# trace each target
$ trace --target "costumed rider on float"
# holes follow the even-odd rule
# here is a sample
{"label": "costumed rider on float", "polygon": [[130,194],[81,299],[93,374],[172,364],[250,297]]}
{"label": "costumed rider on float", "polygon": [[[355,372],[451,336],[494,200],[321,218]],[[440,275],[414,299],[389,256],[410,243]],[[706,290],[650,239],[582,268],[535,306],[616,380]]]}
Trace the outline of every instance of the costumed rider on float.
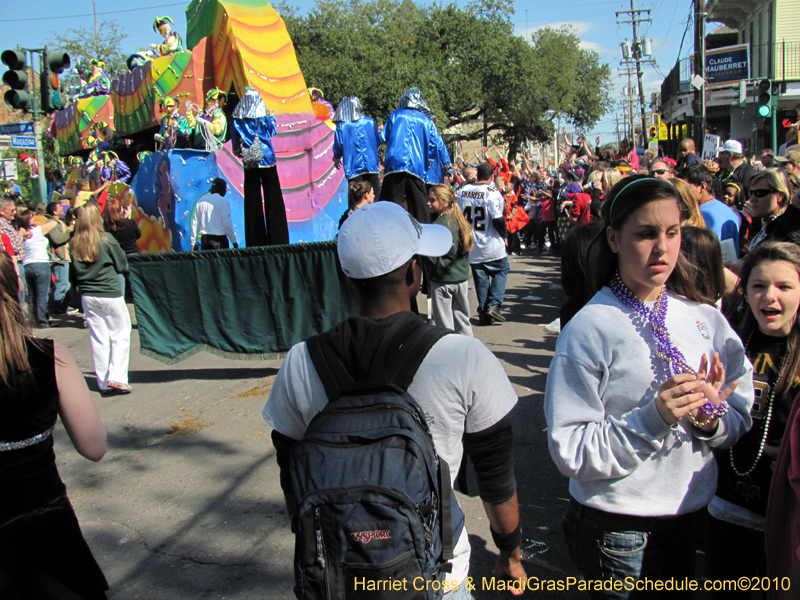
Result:
{"label": "costumed rider on float", "polygon": [[105,62],[94,57],[90,62],[91,68],[91,72],[86,80],[81,79],[81,87],[76,97],[83,98],[95,96],[108,95],[111,89],[111,78],[104,72]]}
{"label": "costumed rider on float", "polygon": [[115,132],[105,120],[99,120],[92,125],[92,132],[87,138],[87,143],[92,147],[102,152],[115,151],[131,145],[131,141],[126,139],[118,140]]}
{"label": "costumed rider on float", "polygon": [[159,133],[155,134],[154,138],[158,143],[157,150],[170,150],[174,148],[184,148],[188,146],[188,140],[191,130],[185,117],[178,112],[180,105],[180,100],[174,97],[166,96],[159,101],[159,108],[164,115],[161,119],[161,123]]}
{"label": "costumed rider on float", "polygon": [[[206,95],[203,111],[196,106],[187,104],[187,111],[186,118],[188,125],[193,131],[191,140],[193,149],[209,151],[219,150],[224,142],[227,134],[227,121],[225,113],[221,110],[227,101],[227,93],[215,88],[208,91]],[[199,111],[196,117],[191,111],[190,107]]]}
{"label": "costumed rider on float", "polygon": [[334,138],[333,153],[334,163],[338,170],[344,166],[345,176],[349,183],[357,183],[361,181],[369,181],[372,185],[373,191],[376,197],[380,197],[380,186],[378,148],[381,143],[377,127],[373,119],[362,112],[362,107],[358,97],[344,97],[336,109],[332,119],[336,124],[336,130]]}
{"label": "costumed rider on float", "polygon": [[131,175],[130,169],[126,163],[120,159],[116,153],[112,151],[108,151],[99,153],[99,159],[102,160],[103,166],[101,176],[101,180],[106,181],[128,183]]}
{"label": "costumed rider on float", "polygon": [[182,40],[178,33],[172,30],[171,26],[173,22],[170,17],[165,16],[155,18],[153,25],[153,29],[162,35],[164,42],[161,44],[148,44],[153,50],[153,54],[157,53],[161,56],[166,56],[174,53],[183,51],[184,48]]}
{"label": "costumed rider on float", "polygon": [[[434,160],[440,160],[441,137],[431,118],[433,113],[421,97],[419,89],[413,86],[401,96],[397,109],[386,120],[381,135],[381,140],[387,144],[384,160],[384,178],[381,190],[380,200],[391,201],[401,205],[407,203],[407,211],[421,223],[429,223],[428,194],[425,181]],[[449,156],[443,158],[448,161],[446,168],[450,169]]]}

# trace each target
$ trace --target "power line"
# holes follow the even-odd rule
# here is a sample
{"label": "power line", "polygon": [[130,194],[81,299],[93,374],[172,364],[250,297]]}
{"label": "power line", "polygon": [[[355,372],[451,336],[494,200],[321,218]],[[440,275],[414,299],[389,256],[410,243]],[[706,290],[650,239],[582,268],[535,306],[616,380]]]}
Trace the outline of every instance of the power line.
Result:
{"label": "power line", "polygon": [[[62,16],[32,18],[16,19],[5,19],[4,22],[15,22],[38,21],[90,17],[94,16],[94,13],[89,13],[85,14],[74,14]],[[96,15],[107,15],[134,12],[148,10],[178,6],[185,6],[185,2],[175,3],[123,10],[100,12]]]}

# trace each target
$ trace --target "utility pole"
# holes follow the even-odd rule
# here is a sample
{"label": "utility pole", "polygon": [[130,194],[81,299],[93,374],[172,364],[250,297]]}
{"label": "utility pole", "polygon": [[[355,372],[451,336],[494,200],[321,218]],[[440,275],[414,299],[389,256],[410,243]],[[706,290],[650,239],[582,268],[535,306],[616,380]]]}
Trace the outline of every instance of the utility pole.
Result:
{"label": "utility pole", "polygon": [[694,73],[703,79],[702,84],[695,90],[694,97],[696,107],[693,124],[694,132],[694,139],[702,146],[705,134],[705,21],[706,14],[704,0],[694,0],[695,12],[695,37],[694,44],[695,48],[694,57]]}
{"label": "utility pole", "polygon": [[[625,24],[632,24],[633,43],[626,42],[622,44],[623,50],[623,65],[634,65],[638,83],[638,91],[642,122],[642,140],[646,140],[647,125],[645,100],[644,96],[642,63],[655,64],[652,58],[644,59],[643,57],[650,56],[650,40],[638,38],[638,24],[646,22],[652,22],[650,15],[650,9],[635,9],[635,0],[630,0],[630,11],[616,11],[618,25]],[[619,15],[629,15],[631,19],[619,21]],[[636,140],[632,139],[634,146],[636,145]],[[643,13],[646,17],[640,17]]]}

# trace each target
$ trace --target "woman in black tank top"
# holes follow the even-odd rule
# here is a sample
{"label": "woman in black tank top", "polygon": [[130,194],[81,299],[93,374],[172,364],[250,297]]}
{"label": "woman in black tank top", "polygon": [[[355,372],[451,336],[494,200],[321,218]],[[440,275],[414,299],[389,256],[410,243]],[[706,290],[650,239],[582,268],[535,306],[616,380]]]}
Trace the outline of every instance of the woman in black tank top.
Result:
{"label": "woman in black tank top", "polygon": [[37,599],[48,600],[79,598],[83,600],[105,599],[108,585],[85,540],[57,470],[52,435],[59,415],[77,451],[90,460],[99,461],[106,451],[106,432],[94,405],[83,377],[74,359],[64,347],[50,340],[35,339],[29,332],[17,299],[18,282],[10,255],[0,251],[0,490],[0,598],[7,600]]}

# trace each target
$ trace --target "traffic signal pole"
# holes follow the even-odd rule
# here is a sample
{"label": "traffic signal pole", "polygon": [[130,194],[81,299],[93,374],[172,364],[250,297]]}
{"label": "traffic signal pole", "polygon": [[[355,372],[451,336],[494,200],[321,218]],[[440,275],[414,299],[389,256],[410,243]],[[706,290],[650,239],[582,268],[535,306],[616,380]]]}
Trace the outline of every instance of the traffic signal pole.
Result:
{"label": "traffic signal pole", "polygon": [[[41,115],[40,108],[40,100],[35,90],[36,84],[34,75],[32,83],[32,104],[34,120],[34,133],[36,145],[37,162],[39,166],[38,171],[39,199],[41,203],[47,204],[47,191],[45,173],[46,169],[42,141],[42,130],[40,120]],[[40,74],[43,72],[41,58],[44,49],[38,50],[30,50],[32,70],[34,63],[33,57],[34,53],[39,53]]]}

